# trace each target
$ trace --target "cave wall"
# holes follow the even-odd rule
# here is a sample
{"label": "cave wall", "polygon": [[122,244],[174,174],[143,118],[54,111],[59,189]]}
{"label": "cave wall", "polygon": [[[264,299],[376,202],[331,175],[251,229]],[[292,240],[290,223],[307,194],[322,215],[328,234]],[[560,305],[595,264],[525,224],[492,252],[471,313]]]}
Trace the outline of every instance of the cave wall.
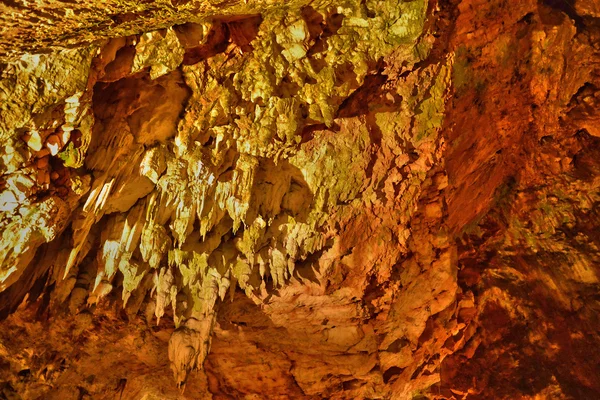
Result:
{"label": "cave wall", "polygon": [[0,95],[2,154],[0,216],[0,375],[5,398],[398,398],[577,398],[600,396],[598,343],[599,197],[600,8],[595,1],[345,1],[305,2],[109,2],[100,7],[58,2],[43,7],[4,2]]}

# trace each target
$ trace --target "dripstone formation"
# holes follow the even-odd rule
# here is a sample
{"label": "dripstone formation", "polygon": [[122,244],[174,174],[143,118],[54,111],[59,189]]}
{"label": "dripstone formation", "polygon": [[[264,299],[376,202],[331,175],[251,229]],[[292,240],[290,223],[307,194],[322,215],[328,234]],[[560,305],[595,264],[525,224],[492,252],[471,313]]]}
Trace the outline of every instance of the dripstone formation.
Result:
{"label": "dripstone formation", "polygon": [[77,0],[32,3],[18,0],[0,3],[0,398],[13,399],[547,399],[592,399],[600,396],[600,6],[596,0],[571,1],[387,0],[108,1],[96,4]]}

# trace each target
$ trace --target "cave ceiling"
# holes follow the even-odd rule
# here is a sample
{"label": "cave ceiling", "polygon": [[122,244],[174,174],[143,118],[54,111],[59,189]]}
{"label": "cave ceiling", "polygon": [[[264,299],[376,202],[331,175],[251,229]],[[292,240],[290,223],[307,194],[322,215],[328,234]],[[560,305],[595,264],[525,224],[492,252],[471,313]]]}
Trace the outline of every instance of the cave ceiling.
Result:
{"label": "cave ceiling", "polygon": [[40,1],[0,1],[0,399],[594,399],[600,396],[600,2],[596,0],[410,0],[274,0]]}

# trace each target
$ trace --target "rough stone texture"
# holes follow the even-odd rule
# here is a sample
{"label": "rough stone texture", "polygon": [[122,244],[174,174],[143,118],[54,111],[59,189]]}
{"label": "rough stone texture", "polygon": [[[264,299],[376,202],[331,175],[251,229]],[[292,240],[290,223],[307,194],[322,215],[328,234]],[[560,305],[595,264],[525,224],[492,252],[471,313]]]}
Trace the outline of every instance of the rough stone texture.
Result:
{"label": "rough stone texture", "polygon": [[250,0],[225,2],[197,1],[108,2],[92,6],[82,2],[2,3],[0,105],[0,231],[0,397],[30,399],[338,398],[445,399],[531,398],[588,399],[600,397],[599,265],[600,199],[600,8],[597,1],[422,0],[279,2]]}

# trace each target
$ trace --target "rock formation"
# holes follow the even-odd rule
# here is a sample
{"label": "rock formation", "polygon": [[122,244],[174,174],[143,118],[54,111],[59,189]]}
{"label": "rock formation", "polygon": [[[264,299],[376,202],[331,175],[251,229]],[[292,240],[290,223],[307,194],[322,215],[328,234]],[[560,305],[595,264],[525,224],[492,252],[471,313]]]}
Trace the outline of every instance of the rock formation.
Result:
{"label": "rock formation", "polygon": [[18,0],[0,3],[0,399],[324,399],[600,399],[600,3],[596,0],[341,0],[247,0],[61,1],[29,2]]}

